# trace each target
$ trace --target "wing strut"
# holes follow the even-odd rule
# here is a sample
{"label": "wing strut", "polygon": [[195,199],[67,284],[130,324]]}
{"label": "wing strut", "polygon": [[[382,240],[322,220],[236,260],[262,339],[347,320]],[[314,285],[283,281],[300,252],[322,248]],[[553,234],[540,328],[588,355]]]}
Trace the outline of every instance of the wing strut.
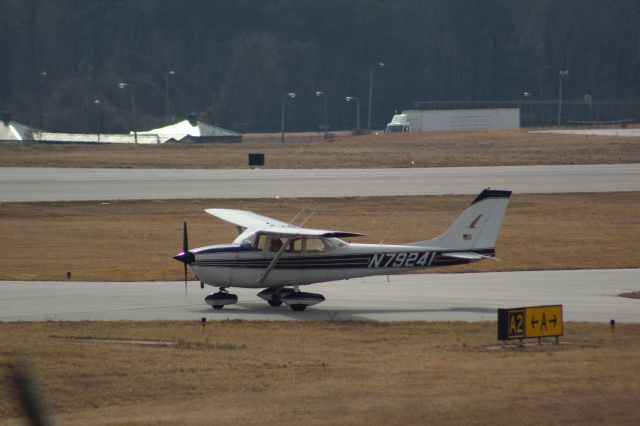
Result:
{"label": "wing strut", "polygon": [[261,284],[265,282],[266,279],[273,269],[290,243],[292,238],[291,237],[287,237],[286,243],[284,243],[272,260],[268,266],[265,271],[257,282],[257,284]]}

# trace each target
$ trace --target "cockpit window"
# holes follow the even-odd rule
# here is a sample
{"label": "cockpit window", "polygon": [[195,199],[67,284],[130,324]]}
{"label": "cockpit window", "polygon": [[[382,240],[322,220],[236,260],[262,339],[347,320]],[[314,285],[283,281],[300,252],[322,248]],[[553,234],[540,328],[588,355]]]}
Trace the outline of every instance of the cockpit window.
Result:
{"label": "cockpit window", "polygon": [[326,251],[328,247],[324,239],[316,238],[307,238],[306,240],[305,247],[305,251],[308,252],[319,252]]}
{"label": "cockpit window", "polygon": [[284,244],[283,239],[274,237],[272,237],[270,242],[269,245],[269,251],[272,252],[277,252],[282,248],[283,244]]}
{"label": "cockpit window", "polygon": [[241,245],[244,249],[261,250],[264,246],[265,241],[265,237],[263,234],[252,231],[247,230],[237,237],[234,243]]}
{"label": "cockpit window", "polygon": [[287,253],[300,253],[302,250],[302,239],[300,238],[295,238],[290,241],[286,250]]}

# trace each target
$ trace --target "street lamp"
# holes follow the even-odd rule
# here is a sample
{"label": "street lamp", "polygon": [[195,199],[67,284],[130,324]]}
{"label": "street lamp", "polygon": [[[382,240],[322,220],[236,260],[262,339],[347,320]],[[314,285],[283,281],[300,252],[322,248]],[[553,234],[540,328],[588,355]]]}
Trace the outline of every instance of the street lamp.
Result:
{"label": "street lamp", "polygon": [[360,130],[360,98],[349,96],[348,95],[345,99],[346,102],[356,101],[356,130]]}
{"label": "street lamp", "polygon": [[315,94],[318,97],[323,96],[324,98],[324,125],[323,123],[322,128],[324,131],[324,139],[327,140],[328,138],[328,130],[329,128],[327,111],[328,112],[327,104],[328,98],[327,93],[323,91],[316,91]]}
{"label": "street lamp", "polygon": [[48,75],[46,71],[42,71],[39,73],[38,98],[38,124],[41,131],[43,127],[43,110],[42,106],[43,100],[43,88],[45,80]]}
{"label": "street lamp", "polygon": [[135,93],[132,86],[127,83],[122,82],[117,85],[120,89],[124,90],[128,89],[130,94],[131,102],[131,109],[133,126],[134,136],[134,141],[136,145],[138,143],[137,126],[137,116],[136,112]]}
{"label": "street lamp", "polygon": [[170,70],[165,76],[165,117],[168,121],[170,114],[170,85],[171,79],[175,77],[175,73],[176,74],[174,70]]}
{"label": "street lamp", "polygon": [[562,125],[561,124],[562,114],[562,98],[563,84],[563,80],[568,77],[569,71],[567,70],[560,70],[559,73],[559,87],[558,108],[558,126]]}
{"label": "street lamp", "polygon": [[99,99],[95,99],[93,102],[97,109],[97,124],[96,126],[97,140],[98,144],[100,142],[100,138],[102,123],[101,102]]}
{"label": "street lamp", "polygon": [[[522,127],[524,120],[522,119],[527,117],[524,111],[532,96],[531,92],[525,91],[522,94],[524,101],[520,100],[520,126]],[[530,105],[529,107],[529,111],[531,109]]]}
{"label": "street lamp", "polygon": [[290,93],[286,93],[281,96],[281,142],[284,142],[285,122],[285,103],[288,99],[286,98],[295,99],[296,95],[294,92],[288,92]]}
{"label": "street lamp", "polygon": [[384,68],[385,64],[382,62],[378,62],[380,63],[375,64],[370,67],[369,84],[369,89],[368,112],[368,128],[370,131],[371,127],[372,104],[372,103],[374,70],[379,67],[380,68]]}

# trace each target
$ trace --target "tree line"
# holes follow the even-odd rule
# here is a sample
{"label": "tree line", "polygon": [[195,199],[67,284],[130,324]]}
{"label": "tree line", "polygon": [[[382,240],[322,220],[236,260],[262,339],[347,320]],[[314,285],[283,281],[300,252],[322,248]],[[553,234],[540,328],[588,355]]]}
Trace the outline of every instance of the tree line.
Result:
{"label": "tree line", "polygon": [[[157,127],[195,111],[202,120],[241,132],[276,131],[280,128],[282,105],[285,101],[288,130],[315,130],[324,120],[324,100],[332,129],[355,128],[356,102],[344,102],[347,95],[360,99],[361,121],[366,127],[370,79],[373,72],[373,106],[371,112],[373,127],[383,127],[395,110],[410,108],[415,101],[518,101],[526,91],[533,100],[556,100],[561,70],[568,70],[563,89],[565,99],[639,99],[640,89],[640,2],[631,0],[257,0],[1,0],[0,5],[0,109],[9,110],[18,121],[56,131],[93,132],[99,125],[102,132],[120,132],[132,129],[134,109],[138,129]],[[295,100],[283,95],[296,92]]]}

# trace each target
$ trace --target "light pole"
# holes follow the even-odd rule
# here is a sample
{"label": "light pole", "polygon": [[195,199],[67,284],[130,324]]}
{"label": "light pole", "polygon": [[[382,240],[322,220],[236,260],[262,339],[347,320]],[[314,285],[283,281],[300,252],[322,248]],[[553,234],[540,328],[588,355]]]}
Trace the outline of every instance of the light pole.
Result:
{"label": "light pole", "polygon": [[165,76],[165,117],[168,121],[170,114],[170,85],[171,79],[175,77],[175,72],[174,70],[170,70]]}
{"label": "light pole", "polygon": [[360,130],[360,98],[349,96],[348,95],[345,99],[346,102],[356,101],[356,130]]}
{"label": "light pole", "polygon": [[522,95],[524,99],[524,104],[522,100],[520,103],[520,127],[522,127],[525,115],[524,110],[528,102],[532,96],[531,92],[525,91],[522,94]]}
{"label": "light pole", "polygon": [[128,89],[130,94],[131,102],[131,109],[133,126],[134,136],[134,141],[136,145],[138,143],[137,126],[137,116],[136,112],[135,93],[131,84],[122,82],[117,85],[120,89],[124,90]]}
{"label": "light pole", "polygon": [[380,63],[375,64],[370,67],[369,84],[369,89],[368,112],[368,118],[367,127],[369,131],[371,128],[372,104],[373,88],[373,84],[374,70],[379,67],[380,68],[384,68],[385,64],[382,62],[378,62]]}
{"label": "light pole", "polygon": [[296,95],[294,92],[288,92],[290,93],[286,93],[281,96],[281,142],[285,143],[284,142],[285,126],[285,103],[288,99],[286,98],[295,99]]}
{"label": "light pole", "polygon": [[328,97],[326,92],[322,91],[316,91],[315,94],[318,97],[323,96],[324,98],[324,125],[323,123],[322,128],[324,131],[324,139],[327,140],[328,138],[328,131],[329,127],[328,120],[328,113],[327,115],[328,110],[327,105]]}
{"label": "light pole", "polygon": [[568,77],[569,71],[567,70],[560,70],[559,73],[559,87],[558,108],[558,126],[562,125],[561,124],[562,114],[562,102],[563,84],[563,80]]}
{"label": "light pole", "polygon": [[42,71],[39,73],[38,98],[38,124],[41,131],[43,127],[43,110],[42,106],[43,100],[43,88],[47,75],[48,75],[46,71]]}
{"label": "light pole", "polygon": [[96,127],[97,139],[98,144],[100,142],[100,138],[102,123],[101,102],[99,99],[95,99],[94,102],[93,102],[97,109],[97,123]]}

